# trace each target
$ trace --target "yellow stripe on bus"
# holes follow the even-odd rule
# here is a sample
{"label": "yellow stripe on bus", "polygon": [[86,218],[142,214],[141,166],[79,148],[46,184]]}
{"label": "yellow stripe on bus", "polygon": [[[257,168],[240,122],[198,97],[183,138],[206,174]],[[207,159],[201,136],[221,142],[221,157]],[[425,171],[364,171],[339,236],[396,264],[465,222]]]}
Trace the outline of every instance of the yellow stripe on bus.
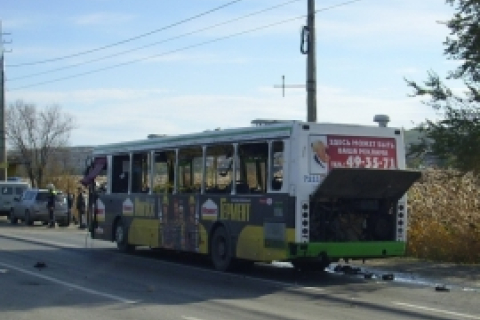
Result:
{"label": "yellow stripe on bus", "polygon": [[287,257],[287,244],[290,242],[294,242],[295,238],[295,230],[292,228],[286,228],[286,236],[284,248],[270,248],[265,247],[265,240],[263,226],[245,226],[239,235],[236,250],[236,257],[239,258],[260,261],[285,260]]}
{"label": "yellow stripe on bus", "polygon": [[158,247],[159,243],[159,221],[156,219],[134,218],[131,223],[128,232],[128,242],[129,244],[149,246],[152,247]]}

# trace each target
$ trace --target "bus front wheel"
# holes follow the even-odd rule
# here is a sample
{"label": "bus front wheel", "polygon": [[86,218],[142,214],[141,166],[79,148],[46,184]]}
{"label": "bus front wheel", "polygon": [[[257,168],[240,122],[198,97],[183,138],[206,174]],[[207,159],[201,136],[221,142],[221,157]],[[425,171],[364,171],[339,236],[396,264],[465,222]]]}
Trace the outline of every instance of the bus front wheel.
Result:
{"label": "bus front wheel", "polygon": [[216,270],[222,271],[226,271],[230,268],[232,260],[232,256],[230,239],[226,230],[224,227],[219,227],[215,229],[212,239],[211,246],[211,256],[212,262]]}

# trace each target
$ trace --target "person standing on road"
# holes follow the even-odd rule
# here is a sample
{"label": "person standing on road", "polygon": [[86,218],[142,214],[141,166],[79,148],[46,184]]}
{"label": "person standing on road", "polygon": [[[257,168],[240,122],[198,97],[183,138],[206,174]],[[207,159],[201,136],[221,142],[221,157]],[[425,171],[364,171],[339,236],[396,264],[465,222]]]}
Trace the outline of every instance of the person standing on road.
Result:
{"label": "person standing on road", "polygon": [[70,222],[72,218],[74,222],[74,224],[77,224],[77,221],[75,217],[72,213],[72,209],[75,197],[73,193],[69,191],[67,195],[67,200],[68,210],[69,220]]}
{"label": "person standing on road", "polygon": [[54,185],[50,183],[50,184],[47,185],[48,193],[47,202],[47,206],[49,213],[49,221],[50,219],[49,227],[51,228],[55,228],[55,218],[54,214],[55,204],[56,193]]}
{"label": "person standing on road", "polygon": [[78,189],[79,194],[78,192],[76,203],[76,208],[78,213],[78,217],[80,226],[79,227],[80,229],[84,229],[86,227],[85,220],[86,200],[86,196],[83,190],[80,186]]}

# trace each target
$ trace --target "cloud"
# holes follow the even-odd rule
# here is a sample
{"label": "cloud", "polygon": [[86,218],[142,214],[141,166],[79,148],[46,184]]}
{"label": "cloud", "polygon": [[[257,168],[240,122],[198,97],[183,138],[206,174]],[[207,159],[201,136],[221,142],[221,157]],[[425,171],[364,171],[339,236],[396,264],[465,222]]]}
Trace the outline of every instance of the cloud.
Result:
{"label": "cloud", "polygon": [[19,99],[39,105],[46,105],[54,103],[66,106],[73,104],[73,105],[96,104],[108,102],[111,103],[115,103],[118,101],[125,101],[127,102],[134,101],[141,98],[154,98],[159,95],[163,94],[168,91],[161,89],[125,89],[99,89],[83,90],[61,91],[14,91],[9,94],[10,102]]}
{"label": "cloud", "polygon": [[18,18],[7,18],[3,20],[2,21],[2,25],[3,29],[2,31],[17,29],[20,29],[32,24],[33,22],[33,18],[31,19],[23,17],[24,18],[20,18],[16,17]]}
{"label": "cloud", "polygon": [[[289,90],[284,98],[279,94],[278,89],[261,87],[252,96],[234,95],[174,95],[161,89],[149,89],[139,90],[118,88],[112,89],[83,90],[63,92],[26,92],[18,93],[18,97],[9,94],[9,103],[20,97],[27,102],[33,102],[40,106],[55,103],[60,104],[65,112],[72,113],[76,118],[80,128],[72,133],[72,145],[92,145],[141,139],[152,133],[172,135],[203,131],[209,129],[249,126],[252,119],[304,120],[306,116],[305,89]],[[380,97],[375,91],[371,97],[354,94],[343,88],[338,87],[318,86],[317,113],[318,122],[342,123],[368,125],[375,125],[372,118],[377,114],[388,114],[391,119],[391,126],[409,128],[428,118],[435,118],[435,113],[428,107],[420,103],[419,99],[404,97]]]}
{"label": "cloud", "polygon": [[443,39],[447,31],[445,25],[436,22],[440,20],[444,20],[450,16],[447,10],[443,11],[421,10],[412,10],[412,8],[404,8],[400,6],[388,5],[390,6],[365,6],[362,8],[355,8],[351,7],[338,14],[332,15],[322,19],[317,19],[318,39],[327,38],[340,38],[358,39],[352,41],[365,42],[361,39],[369,39],[375,43],[380,36],[383,40],[377,44],[381,46],[390,45],[393,43],[407,43],[431,41],[435,41],[439,38]]}

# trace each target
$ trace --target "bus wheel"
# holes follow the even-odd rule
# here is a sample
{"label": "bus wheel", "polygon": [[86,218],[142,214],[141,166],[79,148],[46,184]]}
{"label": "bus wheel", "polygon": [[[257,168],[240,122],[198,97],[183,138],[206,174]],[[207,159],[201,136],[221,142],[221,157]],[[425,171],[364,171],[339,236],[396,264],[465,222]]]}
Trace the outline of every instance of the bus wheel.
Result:
{"label": "bus wheel", "polygon": [[231,264],[232,260],[232,256],[231,249],[230,240],[226,231],[224,227],[218,227],[214,232],[212,239],[211,246],[211,256],[212,262],[216,270],[223,271],[228,270]]}
{"label": "bus wheel", "polygon": [[127,233],[128,235],[126,228],[123,223],[122,221],[118,221],[115,227],[115,241],[120,252],[130,252],[134,251],[135,247],[132,245],[128,244]]}

